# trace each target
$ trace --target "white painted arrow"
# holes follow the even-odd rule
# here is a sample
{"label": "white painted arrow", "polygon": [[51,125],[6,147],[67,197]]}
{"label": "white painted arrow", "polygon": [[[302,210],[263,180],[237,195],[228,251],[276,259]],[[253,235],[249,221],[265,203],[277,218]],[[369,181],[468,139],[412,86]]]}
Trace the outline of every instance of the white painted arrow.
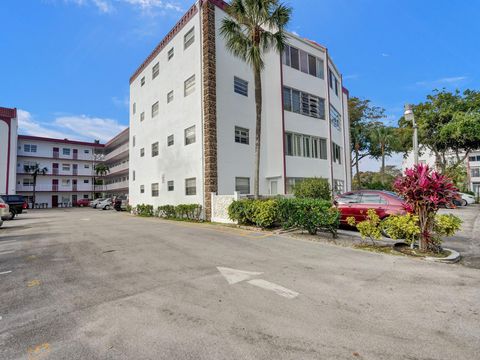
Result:
{"label": "white painted arrow", "polygon": [[250,280],[252,277],[257,276],[263,274],[262,272],[254,272],[234,269],[230,268],[222,267],[217,267],[218,271],[220,272],[230,285],[236,284],[244,281],[248,280],[247,282],[252,285],[266,290],[272,291],[278,295],[289,299],[293,299],[297,297],[299,293],[281,286],[277,284],[261,279],[254,279]]}
{"label": "white painted arrow", "polygon": [[260,272],[253,272],[234,269],[230,268],[222,267],[217,267],[218,271],[222,274],[229,284],[232,285],[249,279],[254,276],[257,276],[263,274]]}

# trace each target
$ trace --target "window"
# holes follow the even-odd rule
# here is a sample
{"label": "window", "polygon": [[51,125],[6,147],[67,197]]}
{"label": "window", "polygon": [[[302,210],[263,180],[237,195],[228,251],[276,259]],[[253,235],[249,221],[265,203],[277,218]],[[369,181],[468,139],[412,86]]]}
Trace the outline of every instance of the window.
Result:
{"label": "window", "polygon": [[145,152],[144,148],[141,148],[140,151],[140,157],[144,157]]}
{"label": "window", "polygon": [[302,178],[287,178],[287,194],[293,194],[294,187],[300,183],[305,179]]}
{"label": "window", "polygon": [[29,144],[24,144],[24,152],[28,152],[35,153],[37,152],[37,145]]}
{"label": "window", "polygon": [[249,129],[247,129],[239,127],[235,127],[235,141],[236,143],[245,144],[249,145]]}
{"label": "window", "polygon": [[85,164],[84,167],[85,169],[89,169],[90,167],[90,165],[89,164]]}
{"label": "window", "polygon": [[142,195],[145,191],[145,189],[144,185],[140,185],[140,192]]}
{"label": "window", "polygon": [[153,183],[151,186],[151,196],[154,197],[158,197],[159,195],[159,184],[157,183]]}
{"label": "window", "polygon": [[61,184],[63,186],[69,186],[70,184],[70,179],[62,179]]}
{"label": "window", "polygon": [[184,37],[184,50],[186,50],[190,45],[194,43],[195,39],[195,35],[194,31],[195,29],[193,28],[187,32]]}
{"label": "window", "polygon": [[339,82],[337,78],[331,69],[329,69],[329,85],[332,90],[334,90],[335,93],[338,97],[339,93]]}
{"label": "window", "polygon": [[33,186],[33,178],[24,178],[23,181],[23,186]]}
{"label": "window", "polygon": [[185,97],[191,94],[195,91],[195,75],[193,75],[184,82],[184,95]]}
{"label": "window", "polygon": [[174,135],[172,134],[173,135],[169,135],[167,138],[167,146],[173,146],[174,144]]}
{"label": "window", "polygon": [[67,148],[63,148],[62,153],[63,151],[63,155],[69,156],[71,152],[71,149]]}
{"label": "window", "polygon": [[135,142],[136,138],[134,134],[132,137],[132,147],[135,147]]}
{"label": "window", "polygon": [[142,112],[140,115],[140,121],[144,121],[145,117],[145,112]]}
{"label": "window", "polygon": [[168,52],[168,61],[172,59],[174,56],[174,48],[171,48]]}
{"label": "window", "polygon": [[340,194],[342,194],[345,190],[344,186],[344,182],[343,180],[339,180],[335,179],[334,181],[334,185],[333,189],[335,193]]}
{"label": "window", "polygon": [[134,101],[132,109],[132,112],[135,116],[136,112],[136,104]]}
{"label": "window", "polygon": [[235,76],[234,79],[234,92],[244,96],[248,97],[248,82],[239,78]]}
{"label": "window", "polygon": [[318,159],[327,160],[327,141],[326,139],[308,135],[293,133],[286,133],[285,137],[286,153],[287,156],[293,156],[314,158]]}
{"label": "window", "polygon": [[339,130],[341,130],[341,116],[339,112],[331,105],[330,106],[330,119],[331,125],[338,129]]}
{"label": "window", "polygon": [[145,85],[145,77],[142,77],[140,82],[142,87],[143,86]]}
{"label": "window", "polygon": [[173,90],[171,91],[167,94],[167,103],[169,103],[173,101],[174,99],[174,92]]}
{"label": "window", "polygon": [[342,164],[341,154],[342,152],[342,148],[338,145],[332,142],[333,162],[340,164]]}
{"label": "window", "polygon": [[471,177],[480,177],[480,168],[478,167],[472,167],[471,170]]}
{"label": "window", "polygon": [[84,152],[85,154],[89,154],[91,152],[87,149],[85,149]]}
{"label": "window", "polygon": [[151,117],[153,118],[158,115],[159,109],[159,103],[158,101],[152,105],[151,113]]}
{"label": "window", "polygon": [[379,194],[367,193],[363,193],[361,196],[361,203],[364,204],[387,204],[386,200],[381,196]]}
{"label": "window", "polygon": [[135,181],[136,174],[134,169],[132,172],[132,181]]}
{"label": "window", "polygon": [[158,62],[153,66],[152,71],[152,79],[155,79],[159,74],[159,64]]}
{"label": "window", "polygon": [[62,171],[70,171],[70,164],[62,164]]}
{"label": "window", "polygon": [[185,180],[185,193],[187,196],[196,195],[196,178],[190,178]]}
{"label": "window", "polygon": [[343,194],[342,196],[337,198],[337,202],[343,204],[359,203],[360,201],[360,194],[356,193],[346,193],[348,194]]}
{"label": "window", "polygon": [[151,146],[152,157],[154,157],[158,156],[159,152],[159,144],[157,141],[155,144],[154,142]]}
{"label": "window", "polygon": [[325,119],[325,99],[306,93],[286,87],[284,87],[283,92],[284,110],[293,112],[321,119]]}
{"label": "window", "polygon": [[88,178],[87,180],[86,178],[83,182],[84,184],[88,184],[89,182]]}
{"label": "window", "polygon": [[288,45],[285,47],[282,59],[283,64],[290,67],[303,72],[322,79],[324,78],[324,62],[323,60],[304,51]]}
{"label": "window", "polygon": [[89,195],[88,194],[84,194],[83,197],[85,199],[89,199]]}
{"label": "window", "polygon": [[250,178],[244,177],[236,177],[235,180],[235,191],[241,194],[250,194]]}
{"label": "window", "polygon": [[185,130],[185,145],[189,145],[195,143],[196,140],[195,135],[195,126],[193,126],[186,129]]}
{"label": "window", "polygon": [[168,191],[174,191],[174,181],[172,180],[170,181],[168,181],[167,184]]}

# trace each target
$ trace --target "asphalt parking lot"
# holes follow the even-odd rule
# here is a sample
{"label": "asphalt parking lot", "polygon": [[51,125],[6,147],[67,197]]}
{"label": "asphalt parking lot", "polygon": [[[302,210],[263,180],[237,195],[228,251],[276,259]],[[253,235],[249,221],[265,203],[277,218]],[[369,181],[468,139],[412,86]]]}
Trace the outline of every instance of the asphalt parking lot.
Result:
{"label": "asphalt parking lot", "polygon": [[[480,270],[462,265],[446,265],[297,240],[282,236],[214,226],[172,222],[134,217],[124,213],[87,209],[34,210],[0,228],[0,359],[288,359],[480,359]],[[467,228],[460,236],[469,236]]]}

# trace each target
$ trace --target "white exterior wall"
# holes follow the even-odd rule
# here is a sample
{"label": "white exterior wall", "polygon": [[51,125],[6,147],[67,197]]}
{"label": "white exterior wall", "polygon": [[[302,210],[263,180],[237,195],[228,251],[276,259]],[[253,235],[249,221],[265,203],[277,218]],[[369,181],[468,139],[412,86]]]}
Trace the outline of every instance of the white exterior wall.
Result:
{"label": "white exterior wall", "polygon": [[[130,164],[129,187],[130,204],[134,206],[143,203],[157,206],[167,204],[194,203],[203,204],[203,164],[201,100],[202,89],[201,76],[201,54],[200,18],[198,12],[130,85]],[[184,130],[194,125],[196,129],[196,142],[187,146],[184,143]],[[196,196],[185,196],[185,182],[186,178],[196,178]],[[195,73],[195,92],[184,98],[184,82]],[[184,51],[184,35],[195,26],[195,42]],[[151,113],[152,105],[159,100],[159,114],[152,120]],[[151,197],[151,186],[154,182],[159,184],[159,197]],[[159,156],[151,157],[151,145],[159,141]],[[152,81],[152,68],[158,61],[160,65],[160,74]],[[174,181],[175,191],[167,192],[167,183],[170,179]],[[174,89],[174,100],[167,105],[167,93]],[[167,136],[174,134],[174,145],[167,148]],[[175,56],[168,62],[167,53],[174,46]],[[140,122],[140,113],[145,111],[145,120]],[[140,148],[145,148],[145,157],[140,157]],[[140,81],[144,75],[147,83],[142,87]],[[140,185],[145,185],[145,193],[140,193]],[[136,115],[131,109],[136,102]]]}
{"label": "white exterior wall", "polygon": [[[16,165],[16,156],[17,140],[18,122],[16,118],[10,119],[10,131],[7,123],[1,120],[0,121],[0,194],[15,194],[16,174],[15,163]],[[9,138],[10,140],[10,159],[8,154]],[[7,174],[8,176],[8,190],[7,187]]]}

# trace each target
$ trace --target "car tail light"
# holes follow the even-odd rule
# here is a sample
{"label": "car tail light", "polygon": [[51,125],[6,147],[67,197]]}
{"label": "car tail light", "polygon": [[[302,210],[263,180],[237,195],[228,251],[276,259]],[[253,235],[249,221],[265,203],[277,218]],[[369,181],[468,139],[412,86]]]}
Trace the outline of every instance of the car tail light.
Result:
{"label": "car tail light", "polygon": [[0,208],[6,208],[6,204],[0,203]]}
{"label": "car tail light", "polygon": [[23,209],[27,209],[28,207],[28,206],[27,202],[24,202],[22,206]]}

